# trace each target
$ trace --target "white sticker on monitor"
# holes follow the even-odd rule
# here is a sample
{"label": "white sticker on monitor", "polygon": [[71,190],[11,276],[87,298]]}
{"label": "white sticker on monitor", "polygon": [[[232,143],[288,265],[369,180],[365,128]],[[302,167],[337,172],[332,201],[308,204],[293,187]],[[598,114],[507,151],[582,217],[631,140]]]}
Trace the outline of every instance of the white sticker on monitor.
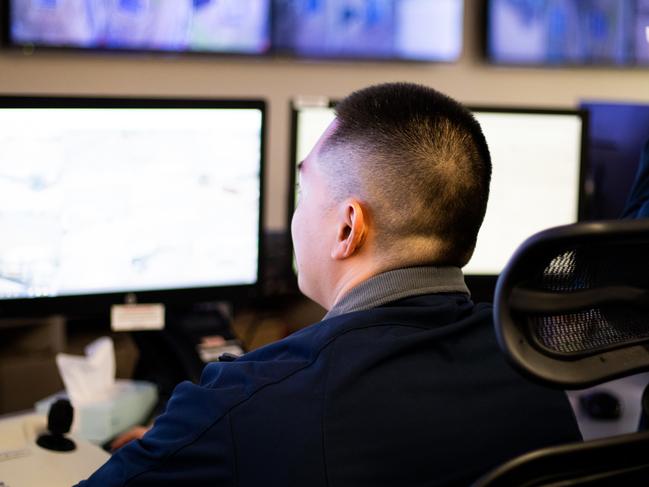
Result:
{"label": "white sticker on monitor", "polygon": [[111,329],[116,332],[131,331],[156,330],[162,330],[165,326],[165,307],[161,304],[129,304],[127,305],[115,305],[111,307]]}

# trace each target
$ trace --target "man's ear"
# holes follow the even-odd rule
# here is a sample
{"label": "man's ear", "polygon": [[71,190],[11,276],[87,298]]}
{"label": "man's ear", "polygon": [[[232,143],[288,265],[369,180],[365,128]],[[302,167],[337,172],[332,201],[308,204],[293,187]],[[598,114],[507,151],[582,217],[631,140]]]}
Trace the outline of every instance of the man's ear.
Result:
{"label": "man's ear", "polygon": [[345,259],[352,256],[360,250],[364,243],[369,229],[369,223],[367,209],[357,200],[352,198],[345,201],[341,204],[337,221],[338,228],[337,229],[336,241],[332,250],[331,257],[337,260]]}

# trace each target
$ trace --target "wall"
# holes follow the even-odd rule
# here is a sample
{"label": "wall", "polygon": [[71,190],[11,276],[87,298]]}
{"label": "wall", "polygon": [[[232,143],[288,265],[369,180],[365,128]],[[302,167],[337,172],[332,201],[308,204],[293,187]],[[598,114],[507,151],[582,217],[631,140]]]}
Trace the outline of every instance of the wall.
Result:
{"label": "wall", "polygon": [[340,98],[356,88],[383,81],[404,80],[428,84],[467,103],[565,107],[575,106],[581,98],[649,102],[649,70],[631,69],[540,69],[490,67],[480,57],[480,23],[477,0],[466,0],[466,29],[464,54],[459,64],[447,65],[399,63],[339,62],[313,62],[261,59],[226,59],[209,56],[177,56],[39,52],[29,55],[14,51],[0,53],[0,94],[60,94],[222,97],[263,97],[270,103],[266,207],[266,228],[275,230],[284,229],[286,220],[286,201],[289,150],[289,100],[296,95],[324,95]]}

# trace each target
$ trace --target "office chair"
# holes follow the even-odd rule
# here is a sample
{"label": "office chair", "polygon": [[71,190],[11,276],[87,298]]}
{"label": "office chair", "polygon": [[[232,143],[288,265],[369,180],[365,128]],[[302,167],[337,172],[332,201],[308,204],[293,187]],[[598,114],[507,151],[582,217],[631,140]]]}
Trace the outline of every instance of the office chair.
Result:
{"label": "office chair", "polygon": [[[494,319],[499,345],[512,365],[533,380],[559,389],[580,389],[625,376],[649,370],[649,219],[575,224],[551,229],[538,233],[521,245],[498,280],[494,304]],[[638,433],[543,449],[523,455],[501,466],[477,481],[475,487],[565,485],[649,485],[649,432]]]}

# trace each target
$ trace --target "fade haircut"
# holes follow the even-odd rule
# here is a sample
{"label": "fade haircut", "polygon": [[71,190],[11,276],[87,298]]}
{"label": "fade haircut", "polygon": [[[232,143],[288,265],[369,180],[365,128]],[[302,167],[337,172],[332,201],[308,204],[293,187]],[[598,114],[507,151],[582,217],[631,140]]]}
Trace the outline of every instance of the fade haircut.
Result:
{"label": "fade haircut", "polygon": [[491,161],[488,147],[480,126],[469,110],[454,100],[428,87],[406,83],[390,83],[369,87],[353,93],[336,106],[337,126],[320,150],[320,154],[329,153],[323,165],[337,197],[358,196],[368,203],[375,226],[377,245],[389,255],[412,254],[412,264],[424,264],[464,266],[471,257],[486,210],[491,172]]}

